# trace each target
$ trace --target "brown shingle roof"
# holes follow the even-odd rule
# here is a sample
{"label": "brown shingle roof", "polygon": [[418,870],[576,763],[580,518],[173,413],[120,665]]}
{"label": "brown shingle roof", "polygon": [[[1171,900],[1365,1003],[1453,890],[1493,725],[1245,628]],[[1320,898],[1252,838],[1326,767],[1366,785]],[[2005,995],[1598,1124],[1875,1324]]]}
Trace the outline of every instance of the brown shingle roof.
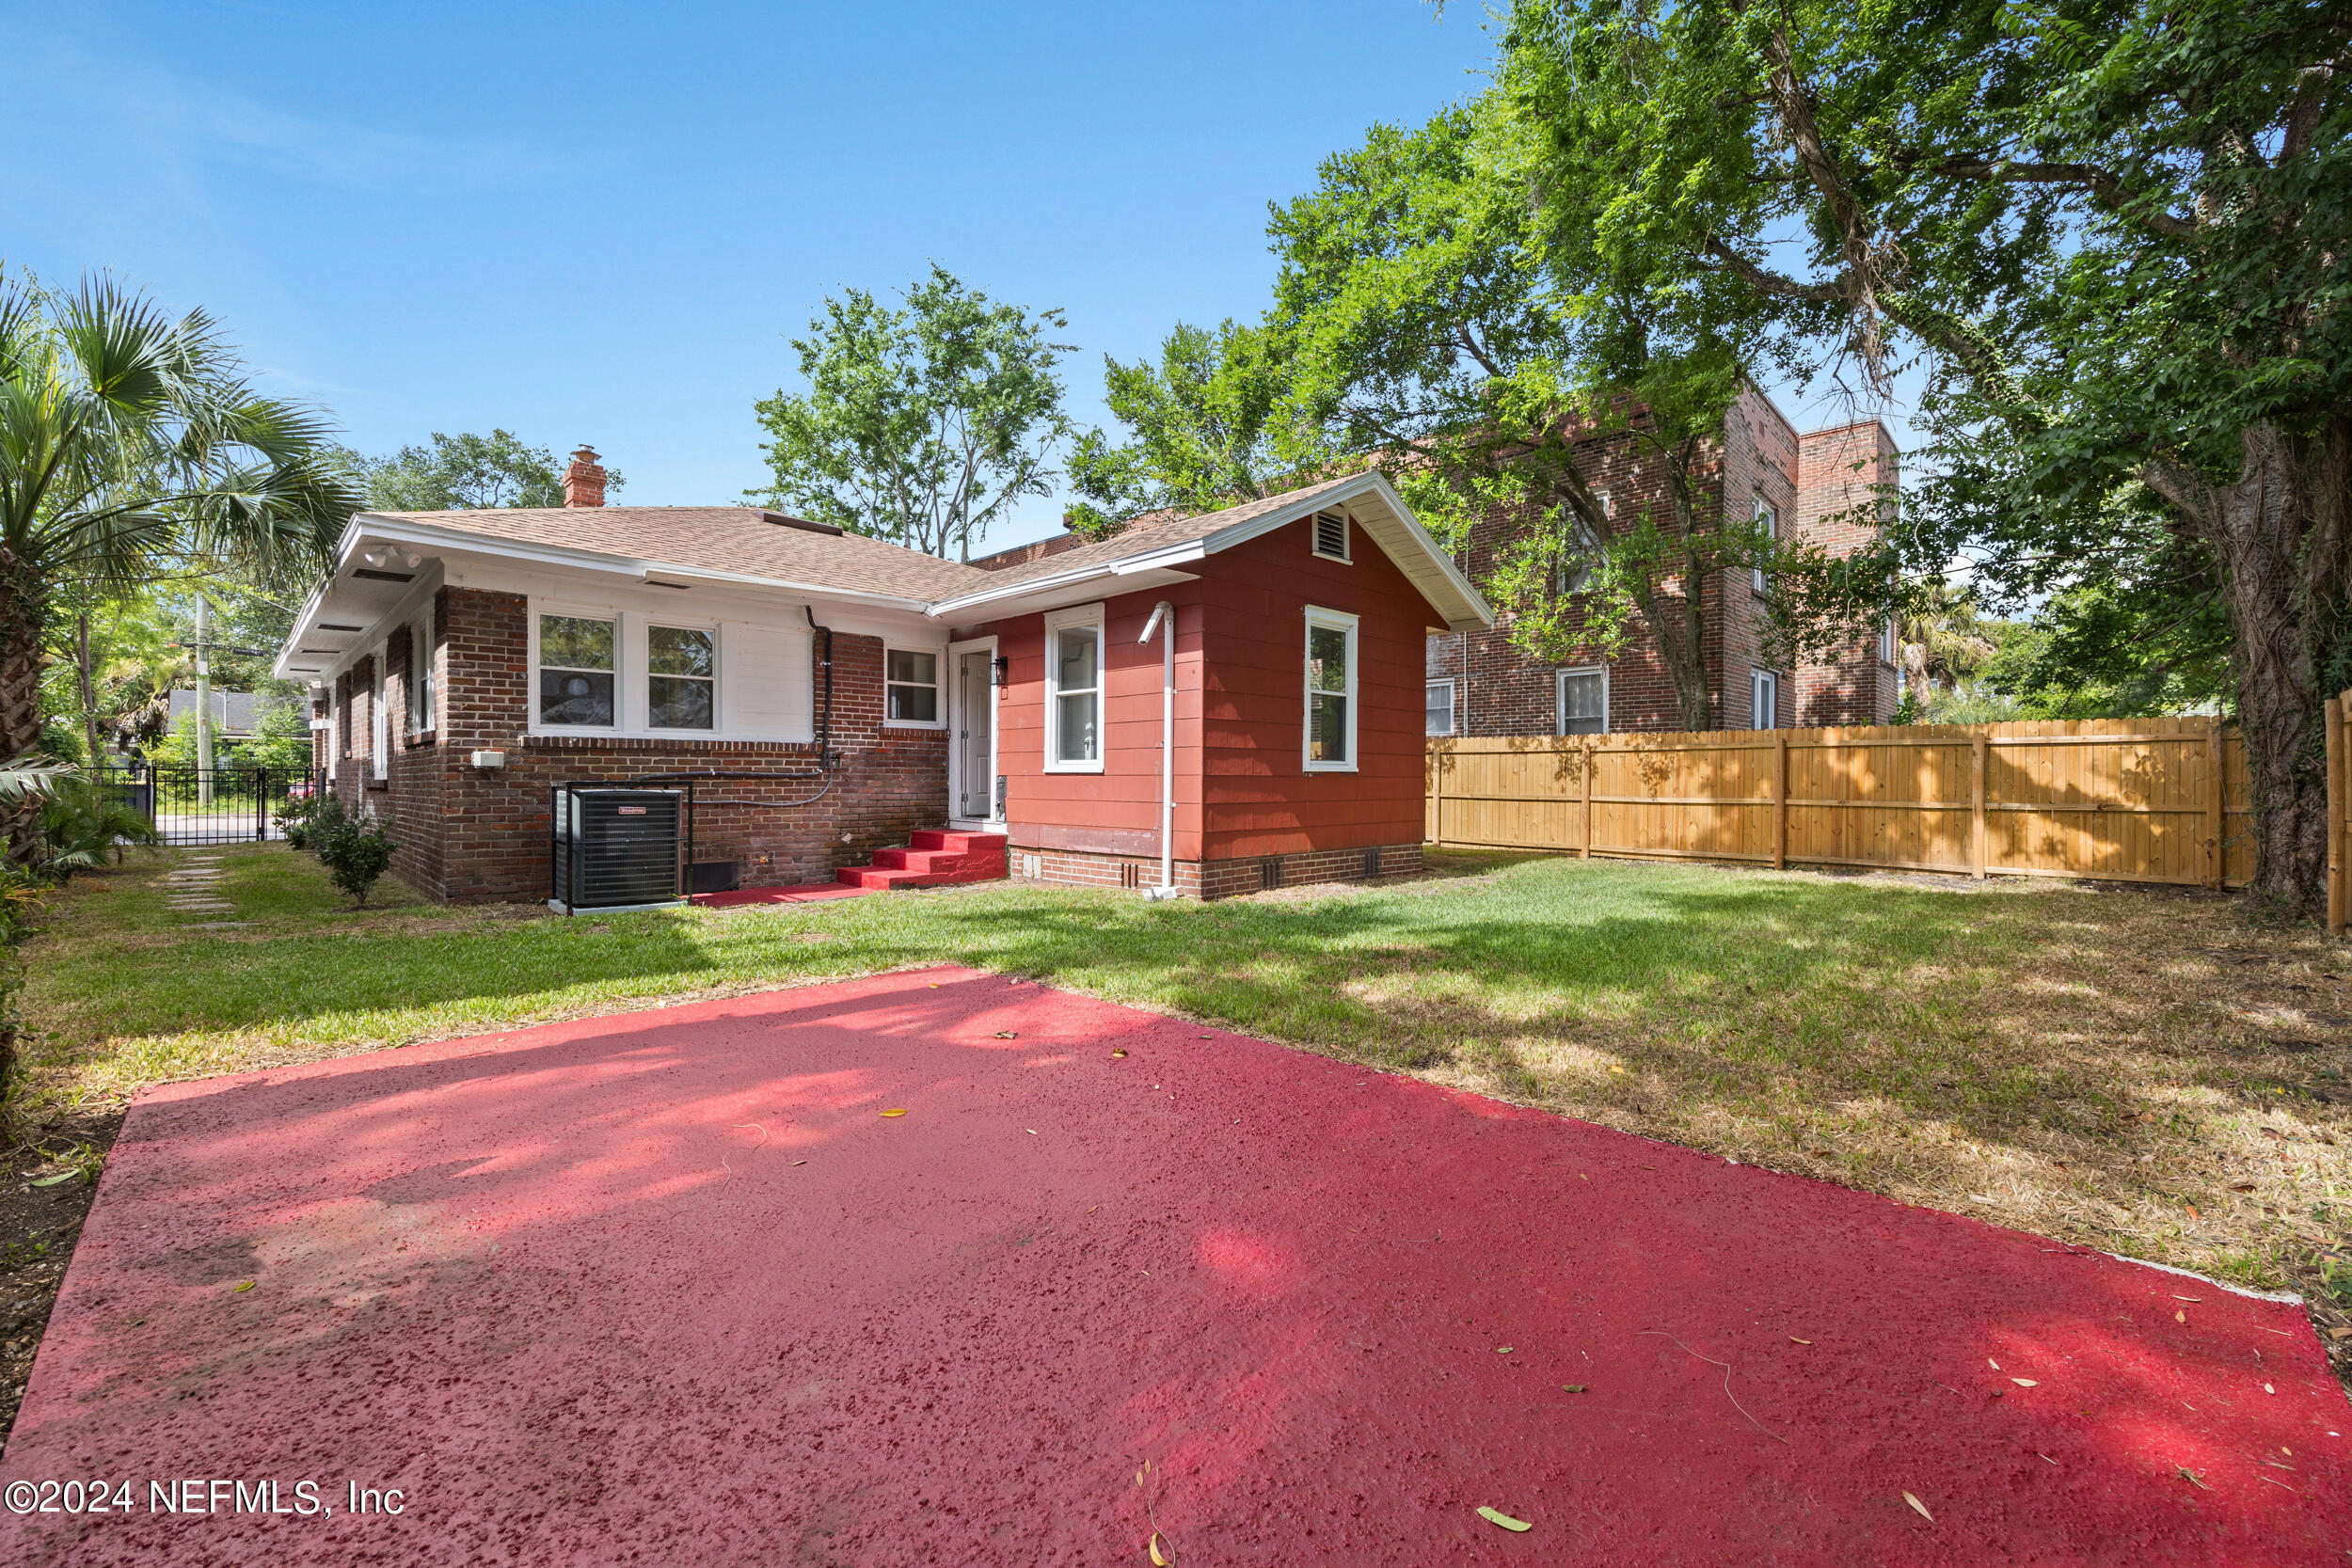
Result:
{"label": "brown shingle roof", "polygon": [[1090,566],[1098,566],[1161,548],[1190,543],[1274,512],[1310,503],[1319,495],[1352,483],[1359,475],[1350,475],[1212,513],[1194,515],[1168,513],[1147,514],[1114,536],[1019,565],[986,573],[984,586],[993,588],[1011,583],[1054,577]]}
{"label": "brown shingle roof", "polygon": [[654,564],[773,578],[818,587],[898,596],[928,603],[997,580],[1000,576],[856,534],[830,535],[770,522],[753,508],[681,506],[517,509],[365,514],[521,544],[567,549]]}

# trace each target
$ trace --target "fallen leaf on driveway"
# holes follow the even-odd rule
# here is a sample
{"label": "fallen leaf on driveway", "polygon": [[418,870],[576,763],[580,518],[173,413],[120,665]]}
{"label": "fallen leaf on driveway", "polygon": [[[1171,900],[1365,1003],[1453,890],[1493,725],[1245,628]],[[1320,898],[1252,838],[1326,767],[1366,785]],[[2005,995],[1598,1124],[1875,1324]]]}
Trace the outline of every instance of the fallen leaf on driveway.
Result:
{"label": "fallen leaf on driveway", "polygon": [[804,1159],[791,1162],[792,1166],[805,1165],[808,1162]]}
{"label": "fallen leaf on driveway", "polygon": [[1997,1361],[1988,1356],[1988,1366],[1996,1371],[2000,1370]]}
{"label": "fallen leaf on driveway", "polygon": [[2198,1474],[2185,1466],[2176,1466],[2176,1474],[2201,1489],[2209,1491],[2214,1490],[2200,1478]]}
{"label": "fallen leaf on driveway", "polygon": [[1514,1518],[1492,1508],[1481,1505],[1476,1511],[1479,1516],[1502,1528],[1517,1532],[1524,1532],[1532,1528],[1532,1523]]}
{"label": "fallen leaf on driveway", "polygon": [[2185,1308],[2177,1308],[2174,1317],[2176,1323],[2185,1324],[2186,1321]]}
{"label": "fallen leaf on driveway", "polygon": [[904,1108],[884,1109],[879,1114],[883,1117],[898,1117],[907,1115],[908,1111]]}
{"label": "fallen leaf on driveway", "polygon": [[232,1293],[238,1293],[253,1289],[256,1282],[251,1280],[247,1280],[236,1286]]}
{"label": "fallen leaf on driveway", "polygon": [[1515,1347],[1507,1345],[1496,1348],[1496,1354],[1508,1354],[1513,1353]]}
{"label": "fallen leaf on driveway", "polygon": [[1910,1507],[1930,1522],[1933,1522],[1932,1515],[1924,1504],[1914,1494],[1904,1491],[1901,1495]]}
{"label": "fallen leaf on driveway", "polygon": [[2174,1294],[2173,1300],[2191,1303],[2201,1303],[2202,1298]]}
{"label": "fallen leaf on driveway", "polygon": [[2019,1386],[2029,1387],[2038,1386],[2037,1380],[2020,1377],[2012,1377],[2011,1381]]}
{"label": "fallen leaf on driveway", "polygon": [[1155,1530],[1151,1536],[1148,1543],[1150,1559],[1156,1568],[1169,1568],[1169,1560],[1163,1555],[1161,1548],[1161,1538]]}
{"label": "fallen leaf on driveway", "polygon": [[1571,1384],[1563,1386],[1564,1391],[1574,1393],[1580,1393],[1588,1391],[1588,1386]]}
{"label": "fallen leaf on driveway", "polygon": [[2265,1394],[2275,1395],[2275,1388],[2273,1385],[2266,1383],[2263,1386]]}
{"label": "fallen leaf on driveway", "polygon": [[1031,1135],[1038,1135],[1036,1129],[1025,1129],[1024,1130]]}
{"label": "fallen leaf on driveway", "polygon": [[1123,1049],[1114,1049],[1110,1054],[1115,1058],[1122,1058],[1128,1055],[1128,1052]]}
{"label": "fallen leaf on driveway", "polygon": [[992,1037],[1003,1039],[1011,1039],[1019,1037],[1016,1031],[1004,1030],[995,1032]]}
{"label": "fallen leaf on driveway", "polygon": [[1813,1344],[1812,1340],[1790,1336],[1789,1338],[1792,1342],[1809,1346]]}

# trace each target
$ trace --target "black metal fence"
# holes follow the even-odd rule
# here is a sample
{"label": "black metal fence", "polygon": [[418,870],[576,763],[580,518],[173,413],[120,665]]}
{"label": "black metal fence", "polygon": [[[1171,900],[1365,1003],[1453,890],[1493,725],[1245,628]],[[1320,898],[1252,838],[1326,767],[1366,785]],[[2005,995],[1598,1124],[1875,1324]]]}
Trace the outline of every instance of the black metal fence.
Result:
{"label": "black metal fence", "polygon": [[151,820],[166,845],[191,846],[262,842],[284,836],[277,819],[279,806],[317,786],[306,770],[260,768],[206,768],[164,765],[134,769],[107,769],[104,785],[119,802]]}

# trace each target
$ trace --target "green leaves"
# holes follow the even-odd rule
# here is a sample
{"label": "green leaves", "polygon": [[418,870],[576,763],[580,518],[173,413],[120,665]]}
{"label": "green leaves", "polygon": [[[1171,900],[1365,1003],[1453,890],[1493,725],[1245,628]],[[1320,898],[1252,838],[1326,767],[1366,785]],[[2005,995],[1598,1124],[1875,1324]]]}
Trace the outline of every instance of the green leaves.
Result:
{"label": "green leaves", "polygon": [[1050,493],[1048,454],[1069,433],[1057,364],[1072,349],[1046,337],[1068,325],[1057,309],[1029,314],[993,301],[934,264],[929,277],[906,291],[904,309],[890,308],[867,291],[853,289],[827,301],[806,338],[793,341],[807,390],[777,394],[755,404],[774,483],[754,498],[804,512],[813,518],[937,555],[968,556],[970,545],[1017,497]]}

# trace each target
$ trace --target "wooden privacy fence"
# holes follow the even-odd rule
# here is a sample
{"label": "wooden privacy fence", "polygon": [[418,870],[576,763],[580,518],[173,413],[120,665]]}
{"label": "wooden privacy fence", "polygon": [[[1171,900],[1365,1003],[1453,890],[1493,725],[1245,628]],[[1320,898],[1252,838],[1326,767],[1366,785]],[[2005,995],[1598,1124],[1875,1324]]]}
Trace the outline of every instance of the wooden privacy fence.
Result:
{"label": "wooden privacy fence", "polygon": [[2171,718],[1988,724],[1429,740],[1426,762],[1426,837],[1438,845],[1525,848],[1591,855],[1936,871],[1971,875],[2035,875],[2213,886],[2244,884],[2254,862],[2244,746],[2215,719]]}

